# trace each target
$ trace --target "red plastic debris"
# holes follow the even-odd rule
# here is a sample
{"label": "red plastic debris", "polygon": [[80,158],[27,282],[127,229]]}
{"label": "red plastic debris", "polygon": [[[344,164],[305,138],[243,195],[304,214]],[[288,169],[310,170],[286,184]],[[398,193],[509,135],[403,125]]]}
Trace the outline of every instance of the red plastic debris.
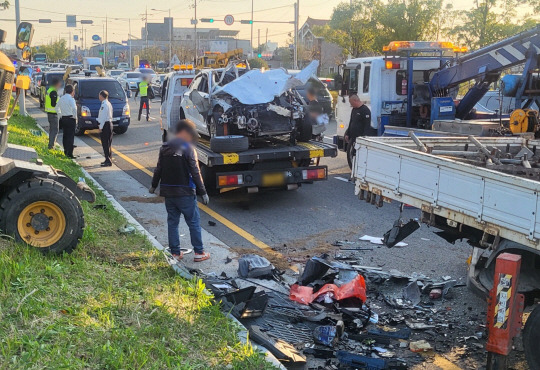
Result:
{"label": "red plastic debris", "polygon": [[360,274],[351,281],[339,287],[334,284],[325,284],[320,290],[313,294],[313,288],[296,284],[292,285],[290,290],[289,297],[292,300],[307,305],[311,303],[320,296],[330,292],[333,294],[333,299],[339,301],[349,298],[358,298],[363,302],[367,301],[365,280]]}

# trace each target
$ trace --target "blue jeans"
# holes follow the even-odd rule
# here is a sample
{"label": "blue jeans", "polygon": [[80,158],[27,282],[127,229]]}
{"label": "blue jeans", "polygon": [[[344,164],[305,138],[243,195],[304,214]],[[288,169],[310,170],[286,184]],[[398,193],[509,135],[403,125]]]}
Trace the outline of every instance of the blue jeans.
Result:
{"label": "blue jeans", "polygon": [[181,215],[184,215],[185,220],[190,232],[191,242],[194,249],[195,253],[203,253],[203,245],[201,231],[199,210],[198,208],[196,196],[184,196],[168,198],[165,198],[165,204],[168,215],[167,219],[168,227],[168,237],[169,247],[172,254],[180,254],[179,224]]}

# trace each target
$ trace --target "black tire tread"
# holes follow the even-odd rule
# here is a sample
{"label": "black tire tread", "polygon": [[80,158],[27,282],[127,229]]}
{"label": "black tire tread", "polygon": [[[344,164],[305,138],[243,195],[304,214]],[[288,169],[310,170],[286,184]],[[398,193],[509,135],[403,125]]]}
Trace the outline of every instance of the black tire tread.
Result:
{"label": "black tire tread", "polygon": [[36,201],[39,199],[33,199],[43,191],[43,200],[53,201],[52,196],[59,194],[69,203],[75,207],[70,211],[74,211],[74,215],[66,215],[66,231],[58,242],[49,247],[43,248],[39,248],[41,251],[54,253],[71,252],[76,246],[83,235],[85,224],[82,207],[78,199],[72,191],[60,183],[50,179],[33,178],[22,183],[15,187],[0,200],[0,229],[8,234],[14,235],[18,242],[25,242],[16,231],[16,226],[10,225],[9,222],[17,219],[14,215],[10,215],[10,211],[14,211],[14,207],[28,200]]}
{"label": "black tire tread", "polygon": [[535,308],[530,314],[525,324],[523,335],[523,341],[525,356],[530,369],[540,369],[540,353],[538,350],[538,343],[540,343],[540,303]]}
{"label": "black tire tread", "polygon": [[113,132],[118,135],[119,135],[123,134],[127,132],[128,128],[127,126],[118,126],[113,128]]}

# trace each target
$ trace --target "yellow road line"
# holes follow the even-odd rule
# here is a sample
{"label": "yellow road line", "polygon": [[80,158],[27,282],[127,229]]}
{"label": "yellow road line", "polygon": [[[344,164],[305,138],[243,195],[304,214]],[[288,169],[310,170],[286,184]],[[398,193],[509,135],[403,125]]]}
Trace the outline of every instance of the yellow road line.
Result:
{"label": "yellow road line", "polygon": [[[432,364],[443,370],[461,370],[461,368],[450,361],[444,357],[440,355],[437,354],[432,358],[433,360]],[[429,359],[429,352],[422,356]]]}
{"label": "yellow road line", "polygon": [[[285,257],[280,253],[274,250],[268,245],[237,225],[231,221],[208,207],[199,202],[199,208],[208,215],[214,218],[232,231],[267,253],[283,258]],[[112,148],[112,152],[135,167],[151,177],[153,176],[153,172],[147,168],[116,149]],[[88,135],[88,136],[101,145],[101,140],[92,135]],[[297,270],[295,266],[291,266],[291,269]]]}

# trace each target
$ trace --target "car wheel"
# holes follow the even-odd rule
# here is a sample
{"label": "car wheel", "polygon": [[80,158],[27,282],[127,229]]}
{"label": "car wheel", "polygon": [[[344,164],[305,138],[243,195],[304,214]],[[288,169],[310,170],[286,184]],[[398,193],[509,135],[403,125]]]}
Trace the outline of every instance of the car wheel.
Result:
{"label": "car wheel", "polygon": [[213,152],[218,153],[230,153],[241,152],[245,151],[249,149],[249,141],[248,137],[244,136],[236,135],[231,135],[227,136],[215,136],[210,139],[210,148]]}
{"label": "car wheel", "polygon": [[124,126],[113,127],[113,132],[118,135],[120,135],[126,133],[128,129],[128,127]]}
{"label": "car wheel", "polygon": [[540,369],[540,353],[538,350],[538,343],[540,343],[540,305],[536,305],[536,307],[530,314],[525,324],[523,335],[523,342],[525,355],[530,369]]}
{"label": "car wheel", "polygon": [[74,136],[81,136],[85,134],[85,129],[81,127],[79,122],[77,122],[76,125],[74,134],[76,135]]}

